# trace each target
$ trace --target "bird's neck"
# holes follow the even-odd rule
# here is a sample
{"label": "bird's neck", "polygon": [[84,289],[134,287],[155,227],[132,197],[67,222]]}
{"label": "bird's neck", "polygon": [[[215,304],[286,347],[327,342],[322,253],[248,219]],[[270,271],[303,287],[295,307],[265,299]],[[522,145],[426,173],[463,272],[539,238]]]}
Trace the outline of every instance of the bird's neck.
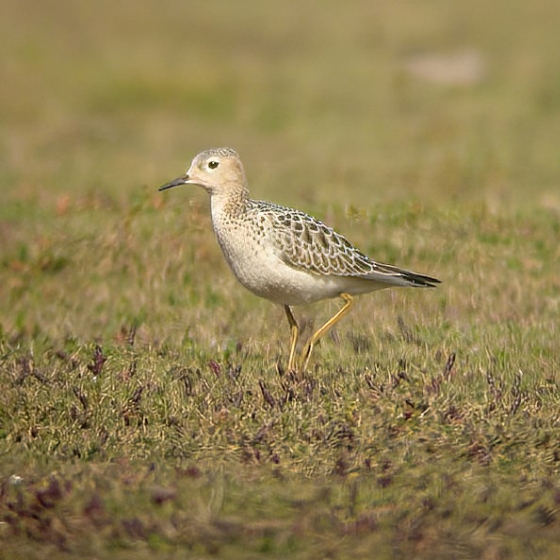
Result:
{"label": "bird's neck", "polygon": [[227,215],[231,217],[237,217],[246,213],[249,205],[249,194],[246,187],[240,188],[234,190],[230,190],[226,193],[213,193],[211,197],[211,204],[212,214],[215,218],[221,215]]}

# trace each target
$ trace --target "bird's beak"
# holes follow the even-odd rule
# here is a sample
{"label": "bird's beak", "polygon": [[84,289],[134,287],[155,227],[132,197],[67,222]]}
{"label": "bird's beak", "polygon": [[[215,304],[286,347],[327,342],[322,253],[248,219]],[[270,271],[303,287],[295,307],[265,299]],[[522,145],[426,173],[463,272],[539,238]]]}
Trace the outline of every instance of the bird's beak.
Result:
{"label": "bird's beak", "polygon": [[190,179],[188,174],[185,175],[180,177],[179,177],[172,181],[160,187],[158,190],[161,191],[178,186],[188,184],[189,180]]}

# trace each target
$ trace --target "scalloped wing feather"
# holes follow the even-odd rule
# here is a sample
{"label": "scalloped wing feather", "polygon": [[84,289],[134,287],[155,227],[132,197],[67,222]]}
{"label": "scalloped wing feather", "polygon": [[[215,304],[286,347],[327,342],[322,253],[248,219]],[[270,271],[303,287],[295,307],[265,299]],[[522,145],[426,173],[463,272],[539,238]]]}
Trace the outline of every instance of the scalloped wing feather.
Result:
{"label": "scalloped wing feather", "polygon": [[281,258],[285,263],[293,267],[324,275],[356,277],[388,284],[406,286],[431,287],[439,280],[393,266],[376,262],[357,249],[344,237],[320,221],[300,211],[262,202],[257,202],[259,214],[265,212],[271,224],[269,231]]}

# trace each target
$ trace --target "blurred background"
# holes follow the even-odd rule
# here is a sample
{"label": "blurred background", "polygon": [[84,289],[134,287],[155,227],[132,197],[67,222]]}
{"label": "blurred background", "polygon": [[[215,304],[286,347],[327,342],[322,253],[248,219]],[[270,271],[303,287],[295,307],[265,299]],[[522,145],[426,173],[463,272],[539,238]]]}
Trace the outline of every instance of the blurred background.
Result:
{"label": "blurred background", "polygon": [[[560,0],[158,0],[0,0],[0,474],[0,558],[135,558],[184,557],[366,558],[373,548],[377,558],[545,558],[558,558],[560,361]],[[159,192],[157,187],[183,174],[198,151],[219,145],[235,148],[243,159],[253,197],[305,210],[330,224],[371,257],[442,279],[436,290],[388,290],[364,297],[313,353],[310,373],[281,375],[288,356],[289,329],[282,308],[247,293],[230,273],[211,229],[207,194],[196,187]],[[341,306],[334,301],[295,309],[303,339]]]}
{"label": "blurred background", "polygon": [[[146,324],[146,339],[188,336],[205,346],[245,332],[248,337],[270,327],[270,312],[283,323],[283,315],[236,286],[210,230],[207,195],[199,189],[158,193],[157,187],[183,173],[196,153],[208,147],[231,146],[242,155],[253,196],[304,210],[331,224],[372,257],[444,279],[444,287],[428,298],[410,297],[406,291],[364,300],[360,329],[373,314],[383,323],[383,304],[389,323],[404,308],[413,320],[438,320],[433,305],[449,323],[469,330],[485,308],[489,320],[542,320],[543,300],[555,320],[559,298],[546,273],[555,274],[557,244],[549,245],[560,228],[560,11],[556,0],[505,0],[458,2],[443,0],[260,2],[181,1],[61,0],[54,2],[3,0],[0,17],[0,190],[0,308],[9,310],[0,323],[5,332],[84,337],[116,334],[123,325]],[[368,321],[368,327],[375,336],[377,325]]]}
{"label": "blurred background", "polygon": [[560,133],[560,14],[556,0],[506,0],[459,2],[439,0],[380,2],[314,0],[302,3],[238,0],[234,2],[166,0],[155,2],[61,0],[53,2],[3,0],[0,21],[0,119],[0,185],[9,205],[38,202],[95,191],[126,195],[143,186],[153,188],[183,172],[196,152],[211,146],[229,145],[241,152],[255,196],[310,208],[317,202],[351,201],[367,207],[383,201],[420,200],[427,204],[451,206],[473,202],[507,210],[527,204],[560,208],[560,159],[557,146]]}

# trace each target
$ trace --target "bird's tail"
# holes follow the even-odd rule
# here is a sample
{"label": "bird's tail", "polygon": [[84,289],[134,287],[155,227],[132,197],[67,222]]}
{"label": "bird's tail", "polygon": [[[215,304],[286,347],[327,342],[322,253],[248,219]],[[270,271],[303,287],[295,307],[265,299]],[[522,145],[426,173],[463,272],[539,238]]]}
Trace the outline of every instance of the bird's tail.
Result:
{"label": "bird's tail", "polygon": [[395,286],[431,288],[442,282],[435,278],[417,273],[391,265],[375,263],[376,269],[363,277],[370,280]]}

